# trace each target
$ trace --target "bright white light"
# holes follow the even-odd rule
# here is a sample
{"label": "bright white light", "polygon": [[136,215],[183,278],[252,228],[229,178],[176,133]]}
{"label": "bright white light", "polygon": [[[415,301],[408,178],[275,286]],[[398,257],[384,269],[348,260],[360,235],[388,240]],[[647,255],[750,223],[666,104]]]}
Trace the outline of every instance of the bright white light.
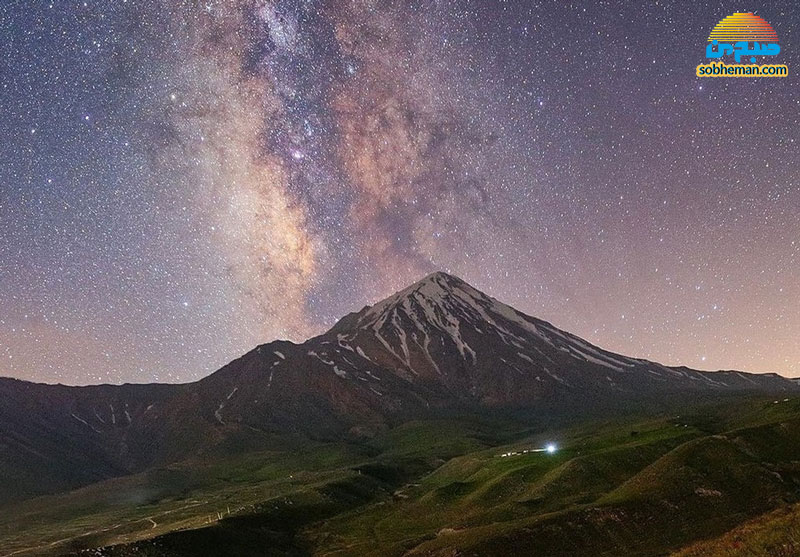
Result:
{"label": "bright white light", "polygon": [[550,444],[546,445],[545,449],[547,453],[552,454],[556,452],[557,448],[555,444]]}

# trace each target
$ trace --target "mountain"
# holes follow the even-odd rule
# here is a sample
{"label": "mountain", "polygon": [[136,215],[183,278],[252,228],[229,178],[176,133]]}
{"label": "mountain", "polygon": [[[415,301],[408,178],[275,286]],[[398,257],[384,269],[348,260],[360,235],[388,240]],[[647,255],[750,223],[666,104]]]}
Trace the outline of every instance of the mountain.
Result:
{"label": "mountain", "polygon": [[489,297],[457,278],[439,271],[390,297],[343,318],[330,331],[299,344],[279,340],[260,346],[198,382],[181,385],[135,385],[74,387],[36,384],[10,379],[0,379],[0,470],[7,481],[0,490],[0,502],[62,490],[180,460],[271,446],[276,435],[297,434],[319,439],[364,439],[388,426],[424,416],[460,411],[514,412],[532,417],[649,404],[675,396],[687,400],[738,392],[783,392],[800,390],[800,385],[775,374],[751,374],[733,371],[703,372],[614,354]]}

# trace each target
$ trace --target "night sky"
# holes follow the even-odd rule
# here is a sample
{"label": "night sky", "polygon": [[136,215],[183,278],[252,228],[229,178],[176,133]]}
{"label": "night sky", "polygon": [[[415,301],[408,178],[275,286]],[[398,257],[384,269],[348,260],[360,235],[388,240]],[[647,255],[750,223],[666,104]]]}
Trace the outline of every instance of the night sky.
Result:
{"label": "night sky", "polygon": [[[499,299],[610,350],[671,364],[800,375],[800,10],[794,2],[600,2],[460,1],[372,2],[368,0],[284,1],[2,0],[0,12],[0,375],[72,384],[195,380],[263,342],[281,338],[300,341],[327,328],[342,316],[392,293],[436,269],[451,272]],[[695,78],[711,28],[726,15],[753,10],[776,29],[790,76],[784,79]]]}

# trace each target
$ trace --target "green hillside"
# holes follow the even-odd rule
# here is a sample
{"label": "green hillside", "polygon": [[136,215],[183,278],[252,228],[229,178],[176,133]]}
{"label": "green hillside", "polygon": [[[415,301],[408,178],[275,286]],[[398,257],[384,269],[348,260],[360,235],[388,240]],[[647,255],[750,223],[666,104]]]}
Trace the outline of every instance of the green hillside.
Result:
{"label": "green hillside", "polygon": [[[365,441],[329,443],[277,437],[271,449],[233,457],[201,459],[97,484],[63,495],[43,497],[19,504],[0,518],[0,545],[7,556],[79,553],[81,549],[114,545],[91,555],[382,555],[509,555],[661,555],[710,538],[684,555],[724,554],[731,540],[760,547],[763,555],[772,555],[769,548],[792,543],[798,515],[784,509],[800,499],[800,399],[748,398],[691,407],[670,412],[548,426],[514,419],[464,416],[406,423]],[[559,448],[553,454],[539,450],[552,442]]]}

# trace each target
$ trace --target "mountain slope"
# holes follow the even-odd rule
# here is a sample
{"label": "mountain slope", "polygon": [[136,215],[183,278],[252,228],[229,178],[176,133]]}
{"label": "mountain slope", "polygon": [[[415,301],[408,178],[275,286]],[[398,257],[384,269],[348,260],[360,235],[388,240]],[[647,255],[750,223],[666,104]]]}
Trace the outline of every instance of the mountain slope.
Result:
{"label": "mountain slope", "polygon": [[591,390],[632,394],[673,389],[746,390],[756,388],[792,389],[788,381],[774,374],[756,375],[733,372],[706,373],[683,368],[674,368],[605,351],[544,321],[530,317],[478,291],[460,279],[443,273],[434,273],[403,291],[344,320],[323,337],[331,341],[334,334],[340,347],[358,352],[387,367],[391,367],[411,383],[443,388],[453,397],[489,405],[529,404],[562,393]]}
{"label": "mountain slope", "polygon": [[779,392],[799,390],[800,386],[775,374],[756,375],[737,372],[704,372],[666,366],[605,351],[546,322],[527,316],[480,292],[458,278],[436,272],[383,301],[344,318],[329,331],[300,344],[282,341],[262,345],[202,380],[187,385],[138,385],[75,387],[39,385],[13,380],[0,380],[0,465],[6,475],[18,481],[6,483],[0,501],[60,490],[194,456],[266,447],[275,434],[299,434],[319,438],[364,437],[395,423],[431,414],[468,410],[515,410],[531,417],[649,403],[669,396],[695,398],[740,391]]}
{"label": "mountain slope", "polygon": [[[719,535],[747,518],[799,499],[798,430],[800,399],[796,394],[777,404],[770,397],[744,395],[710,405],[683,406],[679,416],[672,412],[586,421],[566,427],[490,419],[417,420],[379,433],[367,443],[332,443],[260,454],[254,452],[211,464],[215,471],[203,471],[201,463],[160,471],[110,480],[61,496],[39,498],[16,506],[14,514],[0,521],[0,546],[25,551],[19,555],[42,555],[58,541],[51,554],[126,556],[265,554],[286,555],[548,555],[664,555],[699,539]],[[147,493],[151,505],[119,507],[132,491]],[[778,524],[770,524],[764,542],[786,542],[791,537],[777,535]],[[560,448],[555,452],[529,450],[555,440]],[[116,502],[103,504],[111,491]],[[18,524],[32,525],[18,534]],[[340,455],[331,460],[330,449]]]}
{"label": "mountain slope", "polygon": [[[737,372],[701,372],[684,368],[674,368],[605,351],[548,323],[523,314],[479,292],[461,280],[443,273],[435,273],[389,298],[341,320],[333,329],[300,345],[286,345],[281,352],[266,344],[255,351],[262,356],[260,362],[223,370],[200,382],[228,387],[231,398],[219,403],[239,420],[255,411],[259,401],[269,401],[269,412],[290,412],[296,398],[320,398],[313,406],[347,422],[352,417],[379,421],[387,417],[454,405],[493,407],[524,407],[594,401],[630,399],[667,391],[716,392],[756,390],[789,391],[796,385],[775,374],[756,375]],[[298,414],[307,413],[312,405],[301,403]]]}

